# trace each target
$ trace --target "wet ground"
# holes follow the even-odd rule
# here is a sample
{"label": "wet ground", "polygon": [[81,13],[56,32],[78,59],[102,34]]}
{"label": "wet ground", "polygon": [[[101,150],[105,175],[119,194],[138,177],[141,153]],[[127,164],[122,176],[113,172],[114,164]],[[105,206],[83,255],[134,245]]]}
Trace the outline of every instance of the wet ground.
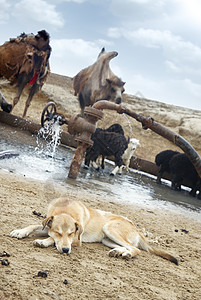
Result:
{"label": "wet ground", "polygon": [[0,125],[1,134],[0,151],[7,150],[11,150],[20,155],[15,157],[0,159],[0,168],[4,170],[30,178],[42,181],[52,182],[52,188],[55,182],[65,186],[69,184],[78,189],[83,189],[91,194],[111,196],[115,201],[119,201],[125,203],[132,203],[145,206],[151,210],[155,207],[168,208],[175,210],[180,210],[185,213],[189,214],[193,217],[200,218],[201,205],[201,201],[188,195],[188,189],[179,192],[171,191],[169,181],[164,181],[162,185],[156,184],[155,177],[144,174],[134,170],[114,177],[109,176],[113,166],[111,163],[107,163],[105,169],[98,172],[91,168],[86,170],[81,167],[78,178],[74,180],[68,178],[69,167],[75,150],[65,146],[59,146],[55,148],[48,142],[33,136],[26,132],[6,125]]}

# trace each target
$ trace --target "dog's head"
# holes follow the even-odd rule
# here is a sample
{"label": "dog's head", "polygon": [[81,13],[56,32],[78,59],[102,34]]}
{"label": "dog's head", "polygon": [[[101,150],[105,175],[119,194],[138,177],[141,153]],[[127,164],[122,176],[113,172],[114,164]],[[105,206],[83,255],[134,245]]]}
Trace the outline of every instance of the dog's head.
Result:
{"label": "dog's head", "polygon": [[47,226],[48,228],[48,235],[54,239],[55,245],[57,249],[60,253],[64,253],[69,254],[71,253],[71,247],[72,243],[81,245],[81,235],[83,231],[82,226],[69,215],[64,213],[55,216],[51,216],[47,218],[43,221],[43,227]]}

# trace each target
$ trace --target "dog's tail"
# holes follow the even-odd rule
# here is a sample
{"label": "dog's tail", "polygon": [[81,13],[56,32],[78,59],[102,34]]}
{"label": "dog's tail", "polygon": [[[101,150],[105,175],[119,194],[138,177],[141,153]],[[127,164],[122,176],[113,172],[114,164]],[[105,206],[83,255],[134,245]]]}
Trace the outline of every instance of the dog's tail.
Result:
{"label": "dog's tail", "polygon": [[151,253],[161,257],[170,261],[176,264],[177,266],[178,264],[178,260],[174,257],[166,252],[162,250],[154,248],[149,245],[148,244],[143,236],[143,235],[140,234],[139,248],[143,250]]}

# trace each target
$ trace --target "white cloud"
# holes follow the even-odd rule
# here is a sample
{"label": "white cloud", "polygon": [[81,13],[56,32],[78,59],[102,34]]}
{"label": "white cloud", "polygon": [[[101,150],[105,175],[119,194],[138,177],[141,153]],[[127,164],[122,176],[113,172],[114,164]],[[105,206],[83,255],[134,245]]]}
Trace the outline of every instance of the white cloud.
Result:
{"label": "white cloud", "polygon": [[167,103],[191,108],[196,109],[201,109],[201,103],[200,99],[201,89],[201,84],[197,84],[192,81],[192,80],[188,78],[183,78],[185,79],[171,80],[166,81],[168,82],[164,82],[162,83],[162,87],[166,92],[166,94],[163,93],[159,99],[162,100],[168,100]]}
{"label": "white cloud", "polygon": [[9,18],[9,13],[10,3],[9,5],[8,1],[4,0],[0,0],[0,24],[3,24],[7,22]]}
{"label": "white cloud", "polygon": [[101,49],[99,42],[91,42],[85,41],[81,39],[54,39],[50,41],[53,50],[51,56],[50,63],[51,61],[51,68],[52,72],[69,76],[73,76],[77,73],[82,69],[95,62]]}
{"label": "white cloud", "polygon": [[110,5],[110,9],[113,14],[126,20],[130,19],[130,21],[134,22],[138,22],[138,21],[142,22],[142,20],[152,19],[158,14],[162,14],[163,12],[163,8],[165,4],[166,0],[158,0],[152,1],[154,0],[123,0],[125,1],[119,0],[112,0]]}
{"label": "white cloud", "polygon": [[153,99],[157,100],[157,97],[160,86],[157,82],[148,77],[144,76],[140,74],[126,73],[128,74],[124,74],[124,80],[126,80],[126,93],[135,94],[138,92],[142,93],[145,97],[149,99]]}
{"label": "white cloud", "polygon": [[54,39],[51,41],[51,45],[53,46],[55,53],[56,56],[61,56],[68,51],[73,53],[77,56],[86,57],[90,57],[94,55],[95,53],[98,57],[98,53],[99,49],[95,43],[93,42],[88,42],[81,39]]}
{"label": "white cloud", "polygon": [[[153,0],[124,0],[124,2],[123,3],[128,5],[129,3],[132,4],[138,4],[143,6],[144,5],[148,6],[150,4],[153,8],[153,6],[156,7],[154,6],[162,7],[164,5],[165,1],[166,0],[155,0],[153,4]],[[116,0],[112,1],[115,3],[117,3]],[[121,2],[120,0],[118,1]]]}
{"label": "white cloud", "polygon": [[[183,86],[184,89],[189,91],[191,95],[192,95],[197,98],[197,99],[199,102],[200,105],[201,86],[201,84],[197,84],[192,81],[191,79],[187,78],[180,82],[184,85]],[[189,102],[190,102],[192,98],[189,97]]]}
{"label": "white cloud", "polygon": [[112,0],[110,7],[111,13],[117,16],[125,23],[130,24],[138,24],[148,23],[152,22],[153,26],[157,24],[166,29],[182,27],[186,28],[190,25],[195,27],[197,26],[201,27],[201,20],[200,16],[201,6],[201,1],[199,0],[141,0]]}
{"label": "white cloud", "polygon": [[168,60],[167,61],[166,59],[165,64],[169,70],[170,70],[176,73],[180,73],[181,72],[180,68],[177,67],[172,61]]}
{"label": "white cloud", "polygon": [[[176,35],[169,31],[165,30],[165,31],[149,29],[140,28],[136,30],[128,30],[124,28],[110,28],[108,31],[108,36],[114,38],[118,38],[123,37],[130,41],[136,46],[141,46],[153,49],[158,49],[160,50],[166,65],[170,67],[173,71],[177,70],[198,74],[197,69],[199,65],[201,70],[201,48],[191,42],[183,40],[180,36]],[[171,66],[169,63],[166,62],[171,62]]]}
{"label": "white cloud", "polygon": [[201,20],[200,16],[201,8],[201,4],[200,0],[177,0],[175,1],[179,4],[180,8],[178,12],[178,15],[182,18],[189,21],[189,23],[193,23],[197,26],[201,26]]}
{"label": "white cloud", "polygon": [[108,36],[111,38],[116,38],[116,39],[121,37],[123,34],[121,33],[121,29],[116,27],[112,27],[108,29]]}
{"label": "white cloud", "polygon": [[32,20],[35,22],[49,24],[53,26],[58,28],[63,26],[64,25],[64,21],[62,15],[58,12],[56,10],[56,6],[52,4],[50,4],[46,1],[42,0],[35,0],[33,6],[33,0],[22,0],[20,1],[14,5],[13,10],[13,16],[20,20],[20,18],[23,22],[28,20]]}
{"label": "white cloud", "polygon": [[49,3],[58,4],[66,2],[74,2],[80,4],[85,2],[89,0],[50,0],[48,1]]}
{"label": "white cloud", "polygon": [[169,56],[175,56],[176,54],[177,59],[187,61],[192,63],[194,62],[198,63],[199,61],[201,64],[201,48],[189,41],[185,41],[179,36],[174,34],[169,31],[164,31],[148,29],[141,28],[133,31],[124,31],[123,33],[124,37],[136,44],[139,44],[146,47],[155,48],[162,48],[165,54]]}
{"label": "white cloud", "polygon": [[168,44],[170,45],[172,42],[172,37],[170,32],[168,31],[164,31],[149,29],[139,28],[139,29],[131,31],[125,31],[124,29],[123,35],[128,39],[133,42],[133,43],[142,45],[146,47],[154,48],[158,48],[162,46],[164,47],[165,46]]}
{"label": "white cloud", "polygon": [[201,109],[201,103],[200,99],[201,91],[201,84],[195,84],[192,80],[188,78],[175,80],[176,79],[171,79],[163,80],[163,78],[160,78],[156,81],[149,77],[144,76],[140,74],[133,75],[131,72],[126,74],[128,81],[124,78],[126,81],[126,93],[134,94],[135,95],[136,93],[141,94],[147,99],[159,101],[167,103],[172,105],[176,105],[190,108],[195,109]]}

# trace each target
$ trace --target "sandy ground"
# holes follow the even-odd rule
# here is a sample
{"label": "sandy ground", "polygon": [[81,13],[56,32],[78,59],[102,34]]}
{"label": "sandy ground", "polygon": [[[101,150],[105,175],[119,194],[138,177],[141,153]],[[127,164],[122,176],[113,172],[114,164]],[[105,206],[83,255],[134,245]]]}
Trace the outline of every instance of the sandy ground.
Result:
{"label": "sandy ground", "polygon": [[[119,203],[109,196],[104,198],[99,195],[91,195],[69,183],[65,188],[53,183],[35,181],[0,170],[0,186],[1,190],[0,201],[1,226],[0,241],[0,253],[7,252],[11,255],[8,258],[9,266],[0,265],[0,299],[27,299],[31,300],[42,299],[113,299],[186,300],[196,300],[201,299],[200,279],[201,275],[201,264],[200,255],[201,243],[200,239],[201,229],[201,222],[191,218],[190,211],[188,216],[166,210],[156,209],[152,210]],[[81,247],[74,247],[70,256],[59,254],[54,247],[44,249],[33,246],[33,237],[21,240],[10,238],[9,234],[13,229],[23,227],[29,224],[42,223],[42,218],[33,214],[34,209],[44,217],[49,201],[59,196],[65,196],[71,199],[81,200],[86,204],[97,208],[126,216],[132,220],[140,231],[145,231],[151,244],[165,250],[179,259],[179,267],[159,257],[143,252],[136,259],[126,260],[119,258],[110,258],[107,254],[109,249],[101,244],[85,244]],[[200,132],[201,112],[188,110],[126,95],[125,102],[144,115],[152,115],[155,119],[181,134],[191,143],[200,154]],[[67,116],[79,111],[77,99],[73,95],[70,79],[66,77],[52,76],[43,88],[43,92],[38,93],[32,102],[27,118],[39,122],[42,109],[50,99],[55,100],[59,108]],[[105,127],[115,122],[121,123],[129,136],[133,135],[140,139],[141,145],[137,153],[140,157],[154,161],[155,154],[164,149],[170,148],[174,150],[174,145],[149,131],[143,131],[140,124],[125,117],[113,115],[112,112],[106,112],[103,120],[98,125]],[[15,90],[5,82],[1,81],[0,89],[10,103]],[[15,108],[13,113],[21,116],[27,91],[25,91],[23,98]],[[40,270],[46,271],[48,276],[44,278],[36,276]],[[186,232],[181,230],[186,228]],[[67,279],[67,284],[63,283]]]}

